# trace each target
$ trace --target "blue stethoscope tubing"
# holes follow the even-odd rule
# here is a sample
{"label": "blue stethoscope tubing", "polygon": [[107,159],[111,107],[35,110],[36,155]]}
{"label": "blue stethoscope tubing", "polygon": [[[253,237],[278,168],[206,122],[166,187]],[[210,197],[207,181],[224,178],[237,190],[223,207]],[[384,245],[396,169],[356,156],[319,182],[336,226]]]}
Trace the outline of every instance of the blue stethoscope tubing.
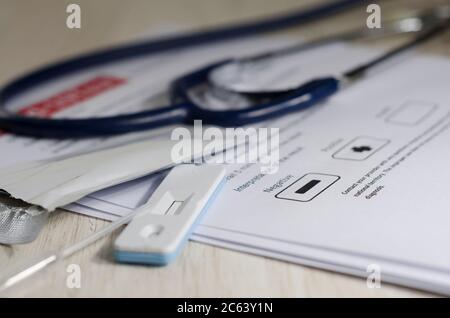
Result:
{"label": "blue stethoscope tubing", "polygon": [[[151,55],[177,49],[187,48],[209,43],[259,34],[265,32],[274,31],[311,22],[342,11],[365,2],[365,0],[340,0],[324,4],[311,9],[260,21],[248,23],[164,39],[144,42],[103,50],[73,58],[62,62],[47,66],[24,76],[4,86],[0,91],[0,128],[10,132],[34,137],[55,138],[82,138],[112,135],[145,130],[178,123],[190,124],[195,119],[202,119],[205,124],[224,126],[241,126],[283,115],[291,111],[293,104],[296,100],[302,108],[306,108],[335,93],[338,89],[338,80],[331,78],[322,79],[308,83],[300,89],[284,95],[274,101],[244,110],[212,111],[204,109],[192,102],[187,94],[188,88],[205,81],[211,69],[227,61],[212,65],[182,77],[172,83],[170,90],[173,104],[170,106],[136,113],[105,117],[81,119],[49,119],[21,116],[7,111],[5,104],[16,96],[32,88],[54,79],[96,66],[138,57]],[[307,91],[309,100],[302,99]],[[273,108],[274,104],[281,106]]]}

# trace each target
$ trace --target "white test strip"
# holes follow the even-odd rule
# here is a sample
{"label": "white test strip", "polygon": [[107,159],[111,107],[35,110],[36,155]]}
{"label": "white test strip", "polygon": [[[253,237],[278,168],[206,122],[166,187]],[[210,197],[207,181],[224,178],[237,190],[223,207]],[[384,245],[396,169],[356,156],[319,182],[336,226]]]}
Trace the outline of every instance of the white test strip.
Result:
{"label": "white test strip", "polygon": [[115,258],[118,262],[157,265],[164,265],[175,259],[197,223],[201,215],[206,211],[208,204],[212,201],[223,184],[225,170],[222,166],[204,165],[199,166],[193,165],[181,165],[173,168],[152,196],[148,203],[139,208],[139,210],[133,220],[121,234],[114,244]]}

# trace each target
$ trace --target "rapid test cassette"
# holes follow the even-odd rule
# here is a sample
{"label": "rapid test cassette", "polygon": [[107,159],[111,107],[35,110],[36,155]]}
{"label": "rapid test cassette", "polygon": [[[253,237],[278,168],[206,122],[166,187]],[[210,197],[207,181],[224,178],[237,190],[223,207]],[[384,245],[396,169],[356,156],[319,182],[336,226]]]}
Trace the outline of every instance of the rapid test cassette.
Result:
{"label": "rapid test cassette", "polygon": [[208,165],[181,165],[174,168],[166,177],[147,203],[139,208],[135,216],[131,222],[121,234],[115,242],[114,249],[115,258],[118,262],[157,265],[165,265],[173,261],[182,249],[199,220],[219,191],[224,183],[225,170],[222,166]]}

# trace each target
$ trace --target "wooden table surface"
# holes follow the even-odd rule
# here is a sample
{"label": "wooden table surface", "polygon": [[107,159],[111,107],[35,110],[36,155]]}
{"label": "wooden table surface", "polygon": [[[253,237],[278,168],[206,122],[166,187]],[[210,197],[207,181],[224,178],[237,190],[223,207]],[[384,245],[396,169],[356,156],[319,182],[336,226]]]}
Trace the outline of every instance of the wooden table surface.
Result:
{"label": "wooden table surface", "polygon": [[[422,292],[386,284],[379,289],[368,289],[364,279],[349,276],[191,242],[177,261],[171,265],[163,268],[117,265],[112,261],[111,246],[117,233],[98,242],[14,289],[8,296],[31,297],[238,297],[400,297],[432,296]],[[91,49],[137,38],[154,29],[174,24],[191,28],[217,25],[309,5],[319,1],[283,0],[274,1],[252,0],[124,0],[71,0],[30,0],[26,1],[0,0],[0,83],[47,62]],[[51,216],[49,222],[35,242],[19,246],[0,246],[0,258],[1,270],[32,257],[77,241],[106,225],[104,221],[59,210]],[[306,38],[357,26],[364,26],[367,15],[363,7],[327,20],[312,24],[296,33]],[[377,2],[382,6],[383,17],[393,17],[402,12],[448,2],[437,0],[393,0]],[[82,9],[82,30],[70,30],[65,27],[66,7],[69,3],[79,3]],[[81,271],[81,289],[71,289],[66,286],[68,264],[79,264]],[[435,40],[421,49],[426,52],[450,55],[450,47],[447,36]]]}

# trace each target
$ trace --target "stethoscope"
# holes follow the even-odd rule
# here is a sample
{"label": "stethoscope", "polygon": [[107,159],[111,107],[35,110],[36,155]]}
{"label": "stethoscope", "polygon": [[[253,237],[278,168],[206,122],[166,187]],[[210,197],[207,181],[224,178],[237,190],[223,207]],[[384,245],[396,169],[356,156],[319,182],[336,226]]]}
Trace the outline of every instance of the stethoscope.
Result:
{"label": "stethoscope", "polygon": [[[436,10],[416,17],[401,19],[390,22],[381,30],[358,30],[315,41],[240,59],[231,59],[212,64],[182,76],[172,82],[169,89],[170,105],[142,112],[97,118],[77,119],[49,119],[22,116],[7,110],[5,106],[8,101],[27,90],[59,77],[92,67],[145,55],[149,55],[216,41],[240,37],[297,25],[326,16],[361,2],[360,0],[345,0],[331,3],[310,10],[260,22],[157,41],[146,42],[81,56],[58,64],[48,66],[25,76],[5,86],[0,92],[0,128],[13,133],[35,137],[52,138],[81,138],[114,135],[151,129],[176,124],[190,124],[199,119],[206,125],[233,127],[247,125],[268,120],[311,107],[323,101],[350,83],[365,77],[367,71],[381,63],[401,53],[418,45],[444,31],[448,26],[449,19],[448,8]],[[260,62],[332,42],[370,36],[381,36],[417,32],[418,36],[407,43],[338,76],[325,77],[281,87],[255,89],[248,85],[243,85],[241,79],[249,76],[244,73]],[[244,106],[225,109],[210,109],[207,103],[199,102],[199,98],[193,92],[212,88],[224,91],[229,95],[238,95],[245,98],[247,102]]]}

